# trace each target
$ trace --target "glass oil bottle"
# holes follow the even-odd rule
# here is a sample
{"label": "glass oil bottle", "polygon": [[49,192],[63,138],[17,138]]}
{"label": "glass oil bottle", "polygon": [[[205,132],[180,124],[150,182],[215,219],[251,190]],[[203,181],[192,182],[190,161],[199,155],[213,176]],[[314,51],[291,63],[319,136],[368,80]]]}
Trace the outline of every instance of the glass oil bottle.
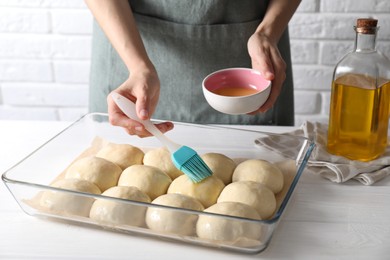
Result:
{"label": "glass oil bottle", "polygon": [[343,57],[336,65],[333,76],[330,105],[329,123],[327,148],[328,152],[336,155],[343,156],[352,160],[369,161],[377,158],[385,151],[387,144],[387,140],[390,105],[390,61],[382,54],[376,50],[376,39],[378,28],[376,19],[358,19],[355,28],[356,34],[354,50]]}

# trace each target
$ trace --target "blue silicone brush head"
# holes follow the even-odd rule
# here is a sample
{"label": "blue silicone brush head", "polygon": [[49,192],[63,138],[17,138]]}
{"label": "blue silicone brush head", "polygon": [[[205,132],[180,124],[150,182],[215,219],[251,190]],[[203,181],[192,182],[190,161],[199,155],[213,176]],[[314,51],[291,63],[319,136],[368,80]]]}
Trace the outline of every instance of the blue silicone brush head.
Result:
{"label": "blue silicone brush head", "polygon": [[192,149],[186,146],[182,146],[182,147],[172,154],[172,160],[176,167],[186,174],[192,181],[196,183],[200,182],[208,177],[212,175],[212,171],[210,169],[198,154]]}

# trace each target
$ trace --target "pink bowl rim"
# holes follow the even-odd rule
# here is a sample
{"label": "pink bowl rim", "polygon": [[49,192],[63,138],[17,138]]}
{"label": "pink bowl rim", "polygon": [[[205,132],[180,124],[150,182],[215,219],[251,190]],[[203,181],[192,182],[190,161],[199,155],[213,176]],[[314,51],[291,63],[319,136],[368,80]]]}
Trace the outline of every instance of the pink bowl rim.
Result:
{"label": "pink bowl rim", "polygon": [[217,94],[209,90],[205,85],[206,80],[207,80],[214,75],[225,71],[238,70],[250,71],[251,72],[259,75],[262,76],[262,75],[259,71],[252,68],[237,67],[233,67],[231,68],[227,68],[218,70],[213,72],[209,74],[203,79],[202,84],[202,88],[206,90],[207,92],[211,94],[219,97],[223,97],[229,99],[238,99],[242,98],[249,97],[260,94],[260,93],[264,92],[271,87],[271,81],[266,79],[263,80],[269,83],[268,84],[264,89],[263,89],[255,93],[249,95],[241,96],[226,96]]}

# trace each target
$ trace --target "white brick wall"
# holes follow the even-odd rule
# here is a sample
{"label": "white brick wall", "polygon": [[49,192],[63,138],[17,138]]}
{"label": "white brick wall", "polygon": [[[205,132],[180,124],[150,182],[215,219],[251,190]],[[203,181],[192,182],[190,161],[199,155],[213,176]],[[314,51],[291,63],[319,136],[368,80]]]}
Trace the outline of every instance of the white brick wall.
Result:
{"label": "white brick wall", "polygon": [[72,121],[87,113],[89,69],[90,62],[92,23],[92,16],[82,0],[0,0],[0,119],[64,120]]}
{"label": "white brick wall", "polygon": [[308,120],[324,122],[328,121],[331,82],[333,70],[336,63],[342,56],[352,49],[355,35],[353,28],[357,18],[364,17],[374,17],[378,19],[380,27],[377,48],[388,57],[390,57],[390,0],[302,0],[302,3],[290,23],[290,34],[292,46],[292,52],[293,70],[295,93],[295,114],[296,112],[295,124],[300,125],[303,121]]}
{"label": "white brick wall", "polygon": [[[0,119],[75,120],[87,111],[92,22],[92,17],[83,0],[0,0]],[[296,125],[300,125],[305,120],[309,120],[327,122],[328,118],[331,79],[334,65],[353,45],[354,33],[352,27],[358,17],[374,17],[379,19],[380,27],[377,48],[390,58],[390,0],[303,0],[297,12],[290,23],[290,30],[295,90]]]}

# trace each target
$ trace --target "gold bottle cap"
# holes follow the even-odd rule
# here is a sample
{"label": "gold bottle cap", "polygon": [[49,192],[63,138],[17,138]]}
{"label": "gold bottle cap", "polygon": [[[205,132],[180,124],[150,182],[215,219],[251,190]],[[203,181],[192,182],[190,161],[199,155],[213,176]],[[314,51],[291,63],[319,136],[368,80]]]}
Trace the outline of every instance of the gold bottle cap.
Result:
{"label": "gold bottle cap", "polygon": [[359,18],[361,19],[357,19],[356,31],[359,33],[368,34],[375,34],[377,30],[377,25],[378,21],[377,19],[369,18]]}

